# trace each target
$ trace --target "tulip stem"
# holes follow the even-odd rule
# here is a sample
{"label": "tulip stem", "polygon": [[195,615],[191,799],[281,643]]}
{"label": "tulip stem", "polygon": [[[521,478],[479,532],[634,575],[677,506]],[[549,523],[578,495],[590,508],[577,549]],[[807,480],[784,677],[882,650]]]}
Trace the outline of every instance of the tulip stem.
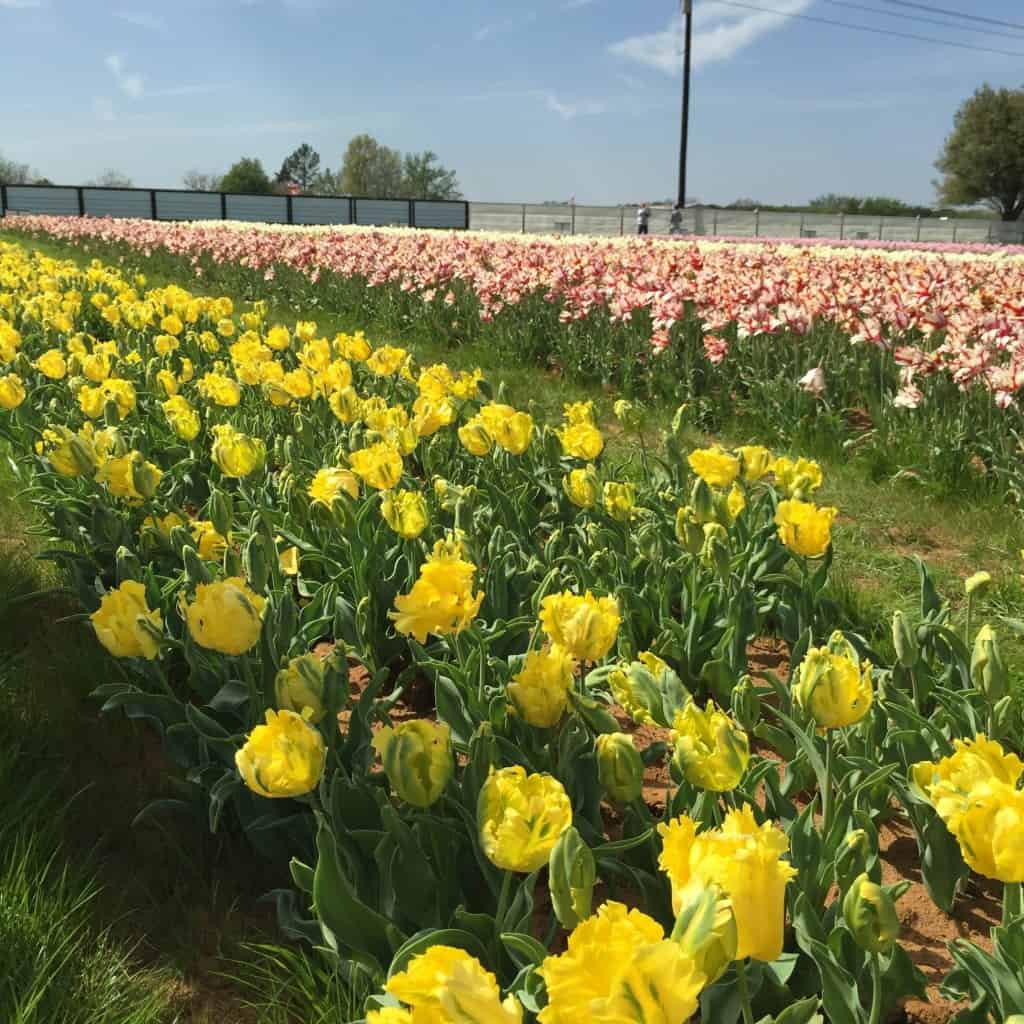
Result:
{"label": "tulip stem", "polygon": [[1004,928],[1024,911],[1024,895],[1021,883],[1008,883],[1004,883],[1002,917],[1002,924]]}
{"label": "tulip stem", "polygon": [[869,1024],[879,1024],[881,1017],[883,988],[879,954],[875,953],[871,955],[872,1001],[869,1020]]}
{"label": "tulip stem", "polygon": [[749,989],[747,981],[746,970],[746,959],[736,961],[737,980],[743,1016],[744,1024],[753,1024],[754,1018]]}
{"label": "tulip stem", "polygon": [[969,646],[971,633],[973,605],[973,592],[968,592],[967,597],[966,616],[965,620],[964,639],[964,643]]}
{"label": "tulip stem", "polygon": [[822,838],[827,838],[831,824],[832,800],[832,777],[833,773],[832,762],[832,744],[826,734],[826,747],[825,762],[824,785],[822,789]]}
{"label": "tulip stem", "polygon": [[496,934],[500,934],[503,926],[504,919],[507,913],[513,875],[513,871],[505,871],[499,897],[497,911],[495,916],[496,930]]}

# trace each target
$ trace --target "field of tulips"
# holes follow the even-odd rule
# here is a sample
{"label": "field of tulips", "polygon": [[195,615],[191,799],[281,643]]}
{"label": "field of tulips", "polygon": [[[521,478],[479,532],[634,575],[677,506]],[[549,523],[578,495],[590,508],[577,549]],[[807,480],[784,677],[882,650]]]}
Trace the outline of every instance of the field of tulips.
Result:
{"label": "field of tulips", "polygon": [[[60,566],[82,605],[80,622],[110,654],[110,672],[95,692],[105,709],[151,723],[183,777],[182,800],[217,827],[243,831],[257,854],[291,860],[291,883],[274,893],[284,934],[318,948],[366,999],[366,1024],[681,1024],[685,1021],[866,1024],[899,1019],[905,1001],[926,999],[924,975],[907,951],[899,904],[916,878],[936,907],[959,920],[971,897],[994,892],[1003,916],[991,934],[952,941],[944,1015],[917,1019],[1003,1024],[1024,1010],[1024,808],[1019,713],[995,630],[972,622],[970,606],[992,581],[983,573],[969,580],[966,630],[952,628],[950,609],[921,565],[919,615],[893,614],[892,643],[875,650],[829,598],[834,508],[815,503],[823,472],[813,460],[756,446],[686,449],[686,406],[656,447],[643,441],[635,402],[615,402],[619,428],[640,441],[633,461],[611,462],[589,403],[568,403],[559,422],[541,423],[475,373],[416,363],[408,351],[352,332],[323,337],[314,317],[274,323],[266,306],[159,286],[95,259],[86,269],[0,242],[0,433],[50,537],[47,556]],[[423,236],[373,233],[320,242],[281,233],[286,251],[402,248]],[[997,307],[1017,264],[977,261],[963,272]],[[894,881],[879,838],[899,828],[917,849],[908,877]],[[250,244],[236,231],[144,225],[167,238]],[[789,672],[768,671],[752,655],[766,641],[785,654]],[[890,265],[891,282],[940,274],[941,264]],[[685,246],[657,260],[740,260]],[[496,259],[504,243],[450,238],[449,248],[489,245]],[[973,290],[949,316],[980,315]],[[940,356],[929,380],[953,373]],[[283,255],[258,268],[272,278]],[[992,313],[1008,332],[1020,322]]]}

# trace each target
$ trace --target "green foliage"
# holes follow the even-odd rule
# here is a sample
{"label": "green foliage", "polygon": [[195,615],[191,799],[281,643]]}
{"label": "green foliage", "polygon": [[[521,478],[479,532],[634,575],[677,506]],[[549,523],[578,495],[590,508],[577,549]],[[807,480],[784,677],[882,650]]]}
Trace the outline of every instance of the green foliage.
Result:
{"label": "green foliage", "polygon": [[298,185],[303,192],[309,191],[319,176],[321,159],[319,153],[308,144],[304,142],[291,153],[283,162],[276,176],[276,182],[283,185],[292,182]]}
{"label": "green foliage", "polygon": [[257,158],[246,157],[239,160],[232,166],[220,181],[220,191],[235,193],[268,194],[272,192],[272,184],[261,163]]}
{"label": "green foliage", "polygon": [[935,166],[944,175],[937,188],[944,202],[959,205],[981,202],[997,211],[1005,222],[1018,220],[1024,211],[1024,89],[993,88],[985,84],[962,104],[955,116],[953,130],[946,140]]}
{"label": "green foliage", "polygon": [[407,153],[403,160],[402,194],[413,198],[436,199],[458,199],[462,197],[455,172],[442,166],[434,152],[428,150],[421,153]]}
{"label": "green foliage", "polygon": [[8,159],[0,155],[0,184],[23,184],[32,182],[37,176],[37,172],[30,168],[28,164]]}
{"label": "green foliage", "polygon": [[131,188],[133,185],[132,179],[122,172],[115,169],[108,168],[93,179],[85,183],[92,186],[110,188]]}
{"label": "green foliage", "polygon": [[361,134],[353,137],[346,148],[340,173],[341,191],[346,194],[383,197],[399,195],[402,184],[402,158],[400,152],[381,144],[369,134]]}

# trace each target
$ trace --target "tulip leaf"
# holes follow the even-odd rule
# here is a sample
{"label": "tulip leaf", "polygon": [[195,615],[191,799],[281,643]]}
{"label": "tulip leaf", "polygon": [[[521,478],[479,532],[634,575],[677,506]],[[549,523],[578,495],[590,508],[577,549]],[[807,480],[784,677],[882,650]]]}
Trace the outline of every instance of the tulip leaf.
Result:
{"label": "tulip leaf", "polygon": [[454,742],[462,746],[467,746],[475,730],[475,728],[462,695],[450,677],[438,674],[435,680],[435,702],[439,719],[450,727]]}
{"label": "tulip leaf", "polygon": [[773,1024],[819,1024],[823,1019],[818,1012],[820,1001],[817,996],[811,996],[797,1002],[788,1007],[775,1017]]}
{"label": "tulip leaf", "polygon": [[956,894],[960,884],[967,876],[968,870],[956,839],[935,812],[925,809],[926,820],[923,831],[918,832],[918,843],[921,855],[922,878],[929,894],[938,907],[948,913],[952,913]]}
{"label": "tulip leaf", "polygon": [[395,951],[387,973],[389,979],[402,972],[413,958],[424,953],[434,945],[443,945],[465,950],[484,964],[488,959],[486,949],[477,936],[465,930],[450,929],[424,929],[407,938]]}
{"label": "tulip leaf", "polygon": [[818,968],[822,989],[822,1004],[830,1024],[861,1024],[863,1013],[857,980],[836,960],[827,945],[806,937],[802,946],[812,958]]}
{"label": "tulip leaf", "polygon": [[653,829],[649,828],[634,836],[601,844],[593,848],[593,853],[595,857],[620,853],[640,846],[647,842],[653,835]]}
{"label": "tulip leaf", "polygon": [[524,967],[528,965],[539,966],[548,955],[548,950],[537,940],[528,934],[517,932],[501,932],[500,940],[519,967]]}
{"label": "tulip leaf", "polygon": [[812,737],[806,732],[791,718],[779,709],[772,709],[774,714],[783,721],[789,730],[790,734],[807,756],[818,782],[820,792],[825,790],[827,783],[825,765],[819,753]]}
{"label": "tulip leaf", "polygon": [[916,555],[912,557],[917,567],[920,585],[921,607],[921,619],[927,619],[933,612],[937,613],[941,610],[942,604],[932,581],[928,570],[922,559]]}

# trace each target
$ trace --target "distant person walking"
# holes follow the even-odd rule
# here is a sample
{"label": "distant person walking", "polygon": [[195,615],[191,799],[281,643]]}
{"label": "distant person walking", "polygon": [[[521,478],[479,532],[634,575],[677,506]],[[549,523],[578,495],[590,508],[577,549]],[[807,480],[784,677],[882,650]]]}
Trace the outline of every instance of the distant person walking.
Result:
{"label": "distant person walking", "polygon": [[670,234],[682,234],[682,221],[683,213],[682,208],[678,202],[673,207],[670,217]]}
{"label": "distant person walking", "polygon": [[637,230],[637,235],[647,235],[649,232],[649,225],[650,211],[648,205],[644,202],[638,207],[636,216]]}

